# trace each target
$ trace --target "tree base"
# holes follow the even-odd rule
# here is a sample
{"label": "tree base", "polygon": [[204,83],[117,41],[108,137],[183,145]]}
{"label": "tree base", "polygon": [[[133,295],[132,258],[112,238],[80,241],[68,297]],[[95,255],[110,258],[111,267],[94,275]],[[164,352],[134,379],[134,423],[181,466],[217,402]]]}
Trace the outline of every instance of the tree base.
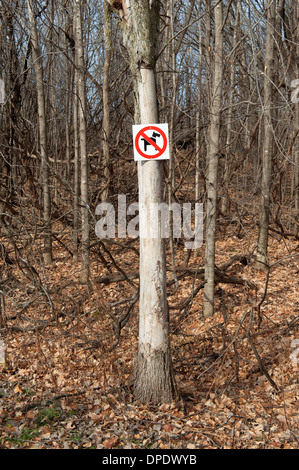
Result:
{"label": "tree base", "polygon": [[169,351],[163,351],[159,350],[151,354],[150,357],[144,358],[143,353],[138,353],[135,364],[135,368],[133,378],[133,388],[135,399],[144,404],[149,403],[155,404],[164,403],[169,403],[177,400],[179,396],[175,382]]}

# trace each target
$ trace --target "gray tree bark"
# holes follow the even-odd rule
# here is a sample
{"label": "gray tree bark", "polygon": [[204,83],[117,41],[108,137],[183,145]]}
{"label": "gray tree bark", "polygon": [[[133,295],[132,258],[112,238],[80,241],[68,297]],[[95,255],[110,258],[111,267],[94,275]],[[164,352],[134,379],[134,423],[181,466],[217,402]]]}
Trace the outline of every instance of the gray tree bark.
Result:
{"label": "gray tree bark", "polygon": [[82,229],[82,259],[80,280],[82,284],[88,283],[89,277],[89,217],[88,194],[88,159],[87,152],[86,129],[86,107],[85,84],[85,70],[83,45],[82,22],[81,4],[80,0],[74,0],[74,13],[75,35],[75,46],[77,74],[78,108],[79,131],[80,153],[80,161],[81,165],[80,169],[81,183],[81,195],[80,199],[81,205]]}
{"label": "gray tree bark", "polygon": [[[166,260],[164,239],[160,236],[154,239],[147,235],[150,229],[151,221],[146,212],[141,209],[139,215],[140,232],[146,234],[140,237],[140,290],[139,313],[139,341],[133,381],[134,394],[137,400],[144,403],[152,403],[169,402],[176,398],[177,394],[171,360],[169,334],[169,317],[166,290]],[[159,19],[159,2],[146,0],[123,0],[121,13],[124,43],[129,53],[134,86],[135,100],[135,124],[149,124],[158,122],[158,112],[154,69]],[[142,207],[149,207],[153,203],[159,204],[163,202],[163,161],[152,161],[138,162],[139,202]]]}
{"label": "gray tree bark", "polygon": [[[80,151],[79,136],[78,113],[78,106],[79,102],[78,95],[78,66],[77,59],[78,54],[74,51],[73,56],[73,61],[75,65],[74,70],[74,88],[73,111],[74,141],[74,211],[73,234],[73,257],[75,262],[78,263],[78,245],[79,223],[79,211],[80,189]],[[76,27],[73,23],[73,32],[75,38],[76,32]]]}
{"label": "gray tree bark", "polygon": [[[295,188],[294,195],[295,217],[295,230],[298,235],[299,233],[299,140],[297,136],[294,152],[294,184]],[[296,43],[295,58],[295,77],[298,81],[299,78],[299,1],[297,0],[297,4],[295,8],[294,7],[296,18],[296,24],[297,24],[295,36]],[[299,111],[298,92],[297,94],[297,99],[295,105],[295,130],[296,134],[299,130]],[[298,88],[298,82],[297,83],[297,90]]]}
{"label": "gray tree bark", "polygon": [[264,80],[264,143],[262,169],[261,196],[261,201],[259,219],[259,230],[256,263],[256,267],[262,270],[268,270],[268,258],[267,254],[268,248],[268,236],[270,208],[270,199],[272,167],[273,135],[272,117],[273,95],[274,59],[274,45],[275,23],[275,2],[268,0],[266,4],[267,12],[266,52],[265,55]]}
{"label": "gray tree bark", "polygon": [[229,95],[228,104],[227,127],[226,143],[225,160],[223,177],[223,181],[224,193],[221,202],[221,212],[225,215],[227,215],[229,204],[228,191],[229,169],[230,148],[231,144],[232,133],[233,101],[235,90],[235,68],[236,46],[237,44],[241,5],[240,0],[238,0],[236,5],[235,20],[233,25],[232,23],[233,32],[234,30],[232,47],[233,53],[230,59],[230,68]]}
{"label": "gray tree bark", "polygon": [[[199,44],[199,52],[198,71],[199,69],[198,78],[197,106],[196,113],[196,136],[195,171],[195,201],[199,203],[200,193],[200,151],[201,153],[200,144],[200,127],[201,117],[202,95],[202,63],[203,53],[202,30],[202,22],[200,17],[198,22]],[[199,3],[199,11],[201,14],[202,1],[200,0]]]}
{"label": "gray tree bark", "polygon": [[49,166],[47,150],[47,128],[45,108],[45,95],[43,81],[43,67],[41,51],[39,44],[37,28],[35,15],[32,0],[27,0],[29,23],[30,33],[32,45],[32,52],[34,64],[34,68],[36,77],[38,111],[39,133],[41,162],[41,179],[43,199],[43,211],[44,233],[44,261],[46,265],[52,262],[51,221],[51,199],[49,183]]}
{"label": "gray tree bark", "polygon": [[103,75],[103,121],[102,125],[103,135],[103,155],[104,177],[104,187],[101,196],[101,202],[108,202],[109,196],[109,188],[111,177],[110,147],[109,139],[110,137],[110,101],[109,97],[110,79],[109,81],[111,63],[112,41],[112,9],[108,2],[104,2],[104,27],[105,49],[105,55]]}
{"label": "gray tree bark", "polygon": [[207,163],[207,189],[206,218],[206,235],[205,258],[205,281],[203,307],[203,313],[205,317],[212,316],[214,312],[214,287],[215,265],[215,250],[216,228],[217,202],[217,181],[218,159],[220,128],[221,100],[222,94],[223,68],[223,35],[222,28],[223,24],[222,6],[221,2],[215,1],[215,45],[214,68],[214,76],[213,91],[211,101],[210,114],[211,112],[208,140]]}

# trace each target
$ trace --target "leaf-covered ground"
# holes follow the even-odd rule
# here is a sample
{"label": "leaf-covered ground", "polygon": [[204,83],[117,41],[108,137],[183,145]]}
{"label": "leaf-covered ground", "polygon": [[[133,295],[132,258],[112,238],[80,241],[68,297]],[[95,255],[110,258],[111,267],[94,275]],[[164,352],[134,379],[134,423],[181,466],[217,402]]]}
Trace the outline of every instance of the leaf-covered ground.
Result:
{"label": "leaf-covered ground", "polygon": [[[130,382],[138,338],[138,303],[132,301],[138,280],[101,284],[98,279],[103,276],[138,270],[137,243],[129,243],[127,251],[115,244],[92,248],[92,283],[89,291],[78,283],[79,269],[61,245],[55,245],[55,262],[38,273],[38,280],[25,270],[12,266],[2,266],[6,285],[6,325],[0,331],[5,347],[6,362],[0,373],[0,448],[18,448],[177,449],[298,448],[298,370],[296,362],[298,343],[298,241],[270,237],[269,252],[272,266],[268,280],[266,273],[255,270],[251,260],[245,265],[237,261],[227,270],[227,274],[250,281],[249,285],[223,283],[216,286],[216,312],[214,318],[202,320],[202,290],[192,297],[201,280],[194,277],[194,273],[203,263],[203,246],[189,261],[190,275],[180,280],[180,287],[176,292],[174,284],[169,284],[172,356],[177,383],[181,396],[179,403],[154,406],[137,403],[131,393]],[[237,254],[247,254],[252,250],[257,235],[252,232],[251,237],[219,236],[217,243],[217,267]],[[126,312],[131,312],[118,337],[117,331],[118,319]],[[182,246],[178,248],[176,263],[182,266],[186,253]]]}

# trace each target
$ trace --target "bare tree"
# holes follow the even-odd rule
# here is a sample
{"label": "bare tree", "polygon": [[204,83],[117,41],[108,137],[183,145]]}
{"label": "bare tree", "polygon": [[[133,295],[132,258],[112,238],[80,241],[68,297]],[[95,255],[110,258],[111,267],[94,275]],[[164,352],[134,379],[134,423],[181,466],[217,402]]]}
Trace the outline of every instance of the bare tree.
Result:
{"label": "bare tree", "polygon": [[78,110],[79,131],[80,151],[81,173],[81,194],[80,201],[81,205],[82,227],[82,260],[81,275],[80,279],[82,283],[87,283],[89,278],[89,217],[88,194],[88,161],[86,135],[86,105],[85,82],[85,70],[83,44],[81,3],[80,0],[74,0],[74,14],[75,36],[75,47],[77,74]]}
{"label": "bare tree", "polygon": [[104,178],[104,187],[101,194],[101,202],[107,202],[109,197],[109,188],[111,177],[110,145],[110,79],[111,58],[112,50],[112,11],[111,6],[106,0],[104,3],[104,26],[105,48],[105,57],[103,73],[103,121],[102,125],[103,135],[103,156]]}
{"label": "bare tree", "polygon": [[[72,56],[73,61],[75,66],[74,69],[74,85],[73,108],[73,116],[74,138],[74,208],[73,231],[73,257],[75,262],[78,262],[78,246],[79,224],[79,216],[80,186],[80,152],[78,114],[79,101],[78,94],[78,55],[74,49]],[[74,38],[76,35],[76,25],[73,21],[73,32]]]}
{"label": "bare tree", "polygon": [[41,156],[41,177],[43,196],[43,210],[44,232],[44,261],[46,265],[52,262],[51,224],[51,200],[49,182],[49,166],[47,148],[47,126],[45,110],[45,96],[43,80],[43,63],[42,56],[39,44],[38,34],[35,14],[32,0],[27,0],[30,33],[32,45],[32,52],[36,79],[39,125],[40,154]]}
{"label": "bare tree", "polygon": [[[166,261],[164,240],[161,236],[161,221],[159,221],[159,237],[153,238],[149,237],[151,222],[145,210],[140,209],[139,224],[147,235],[140,238],[140,286],[139,319],[139,342],[134,377],[134,392],[137,399],[142,402],[168,402],[174,399],[177,395],[172,367],[169,340],[169,317],[166,290]],[[135,94],[135,123],[148,124],[157,123],[158,114],[156,88],[154,68],[156,59],[156,51],[159,17],[159,2],[146,0],[124,0],[120,6],[118,1],[114,3],[119,9],[123,24],[123,34],[124,42],[129,54]],[[149,207],[153,203],[160,204],[163,199],[163,161],[153,161],[138,162],[139,200],[141,207]]]}
{"label": "bare tree", "polygon": [[262,167],[261,199],[258,243],[256,263],[256,267],[266,271],[268,265],[268,256],[267,258],[268,244],[269,218],[270,212],[270,194],[272,170],[273,134],[272,118],[273,96],[274,59],[274,45],[275,23],[275,1],[269,0],[266,3],[267,14],[266,43],[264,74],[264,103],[263,107],[264,119],[264,142]]}
{"label": "bare tree", "polygon": [[229,83],[229,94],[228,105],[227,124],[226,145],[224,171],[223,178],[224,193],[222,199],[221,206],[221,210],[224,215],[226,215],[228,211],[229,200],[228,195],[229,166],[230,150],[232,135],[233,106],[233,102],[235,90],[235,71],[236,73],[235,65],[236,49],[238,37],[239,29],[240,13],[241,5],[240,0],[238,0],[236,5],[235,20],[233,25],[232,23],[232,28],[234,32],[233,37],[232,48],[230,60]]}
{"label": "bare tree", "polygon": [[[202,85],[201,81],[202,79],[203,53],[202,22],[200,17],[198,22],[199,44],[199,58],[198,69],[199,67],[198,76],[198,89],[197,98],[196,121],[196,137],[195,160],[195,201],[198,202],[200,195],[200,154],[201,150],[200,145],[200,133],[201,113],[202,89]],[[202,2],[203,1],[199,0],[199,12],[201,12]]]}
{"label": "bare tree", "polygon": [[[295,213],[296,233],[299,234],[299,139],[297,138],[295,149],[294,162],[294,182],[295,190],[294,194],[295,204]],[[297,4],[295,7],[296,28],[295,35],[296,46],[295,53],[295,67],[296,79],[299,80],[299,3],[297,0]],[[297,98],[295,104],[295,135],[298,135],[299,131],[299,104],[298,93]],[[298,81],[296,81],[297,85],[298,90]]]}
{"label": "bare tree", "polygon": [[215,266],[215,249],[216,227],[217,195],[217,181],[220,123],[221,106],[223,71],[223,37],[222,2],[214,1],[215,21],[215,45],[214,68],[214,75],[213,92],[211,98],[210,124],[208,138],[207,163],[207,189],[206,218],[206,235],[205,258],[205,285],[204,290],[203,313],[205,317],[213,315],[214,311],[214,288]]}

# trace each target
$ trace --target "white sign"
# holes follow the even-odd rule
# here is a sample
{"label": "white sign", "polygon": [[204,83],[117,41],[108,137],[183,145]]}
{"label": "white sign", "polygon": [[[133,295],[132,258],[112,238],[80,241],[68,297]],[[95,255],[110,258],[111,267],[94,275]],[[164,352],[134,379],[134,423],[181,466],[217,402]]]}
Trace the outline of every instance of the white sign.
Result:
{"label": "white sign", "polygon": [[134,161],[158,160],[162,160],[169,159],[169,147],[168,128],[168,124],[164,123],[164,124],[134,125],[133,126],[133,133],[134,155]]}

